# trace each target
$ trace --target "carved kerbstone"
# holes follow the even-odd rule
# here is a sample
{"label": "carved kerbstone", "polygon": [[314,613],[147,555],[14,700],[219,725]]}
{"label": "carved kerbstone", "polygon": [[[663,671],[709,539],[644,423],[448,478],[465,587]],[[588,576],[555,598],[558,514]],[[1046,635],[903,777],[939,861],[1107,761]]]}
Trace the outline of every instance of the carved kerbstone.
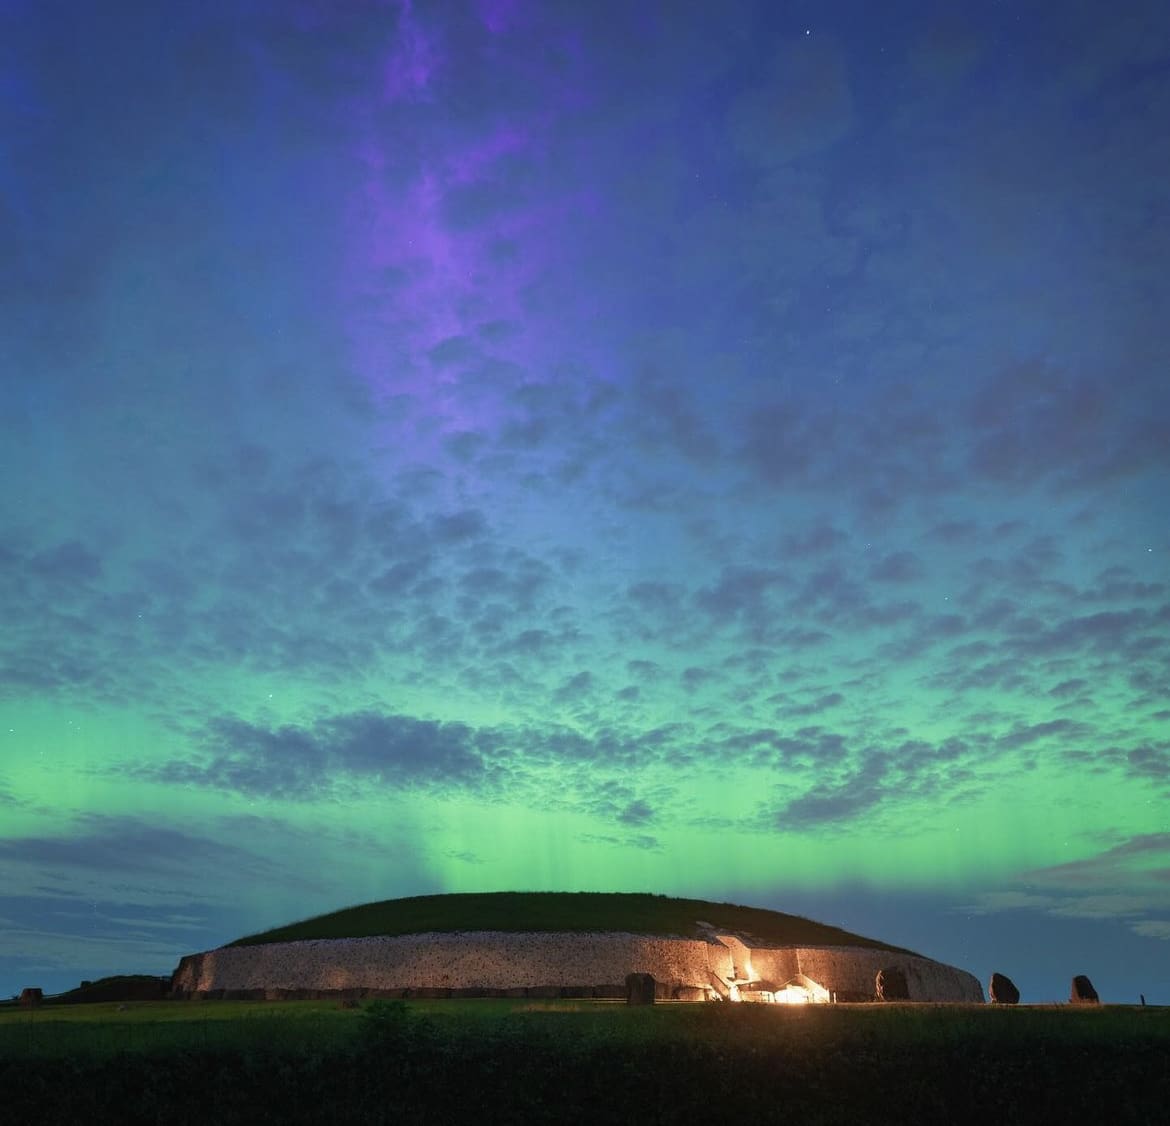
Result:
{"label": "carved kerbstone", "polygon": [[655,980],[650,973],[631,973],[626,976],[626,1002],[630,1005],[644,1005],[653,1004],[655,1000]]}
{"label": "carved kerbstone", "polygon": [[996,972],[991,975],[989,986],[989,995],[990,1003],[997,1004],[1015,1005],[1019,1003],[1020,996],[1019,991],[1011,979],[1004,975]]}

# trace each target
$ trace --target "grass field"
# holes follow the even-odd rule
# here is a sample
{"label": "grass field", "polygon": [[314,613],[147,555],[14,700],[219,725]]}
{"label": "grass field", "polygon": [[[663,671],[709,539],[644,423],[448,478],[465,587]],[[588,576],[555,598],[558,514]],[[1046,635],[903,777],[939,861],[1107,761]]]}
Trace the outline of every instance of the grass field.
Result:
{"label": "grass field", "polygon": [[0,1012],[0,1079],[6,1121],[19,1122],[589,1122],[1065,1122],[1164,1123],[1170,1100],[1170,1009],[898,1005],[764,1006],[709,1004],[630,1007],[589,1002],[483,1001],[373,1002],[349,1011],[328,1002],[153,1002],[129,1006],[91,1005]]}
{"label": "grass field", "polygon": [[749,934],[762,941],[794,945],[851,945],[909,953],[913,952],[798,916],[763,909],[641,893],[592,893],[497,892],[422,896],[383,901],[352,907],[235,940],[233,946],[311,939],[330,939],[459,930],[621,932],[699,938],[698,920],[732,933]]}
{"label": "grass field", "polygon": [[628,1007],[620,1003],[591,1001],[486,999],[364,1003],[357,1009],[342,1009],[336,1001],[163,1001],[129,1005],[101,1004],[0,1010],[0,1058],[170,1050],[178,1046],[239,1048],[262,1047],[329,1049],[353,1046],[379,1014],[388,1012],[408,1023],[416,1021],[446,1039],[481,1038],[522,1031],[525,1036],[552,1041],[564,1036],[573,1041],[631,1046],[652,1041],[714,1042],[754,1050],[791,1048],[811,1037],[823,1044],[880,1042],[906,1045],[984,1041],[1017,1046],[1158,1040],[1170,1054],[1170,1008],[1118,1006],[1017,1006],[905,1004],[766,1006],[707,1003]]}

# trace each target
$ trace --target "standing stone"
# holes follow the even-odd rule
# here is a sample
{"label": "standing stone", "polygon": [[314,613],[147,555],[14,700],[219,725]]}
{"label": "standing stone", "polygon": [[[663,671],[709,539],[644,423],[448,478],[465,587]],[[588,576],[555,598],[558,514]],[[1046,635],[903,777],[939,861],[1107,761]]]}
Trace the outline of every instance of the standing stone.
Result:
{"label": "standing stone", "polygon": [[19,997],[19,1005],[23,1007],[37,1007],[43,1002],[43,992],[41,988],[35,987],[27,987],[21,990]]}
{"label": "standing stone", "polygon": [[908,985],[904,972],[896,967],[887,967],[877,972],[875,984],[877,1000],[882,1001],[906,1001],[910,1000]]}
{"label": "standing stone", "polygon": [[990,1003],[997,1004],[1015,1005],[1019,1003],[1020,995],[1018,989],[1010,978],[995,971],[991,977],[989,985],[989,993]]}
{"label": "standing stone", "polygon": [[1100,1004],[1100,999],[1089,978],[1084,975],[1077,975],[1072,980],[1070,998],[1070,1004]]}
{"label": "standing stone", "polygon": [[631,973],[626,976],[626,1004],[631,1005],[647,1005],[654,1004],[655,998],[655,980],[650,973]]}

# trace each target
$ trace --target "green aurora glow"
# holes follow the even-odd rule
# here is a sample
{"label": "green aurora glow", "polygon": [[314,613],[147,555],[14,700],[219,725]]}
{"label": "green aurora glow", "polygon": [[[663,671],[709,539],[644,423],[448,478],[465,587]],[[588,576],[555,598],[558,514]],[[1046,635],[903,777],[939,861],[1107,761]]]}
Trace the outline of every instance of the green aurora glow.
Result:
{"label": "green aurora glow", "polygon": [[801,912],[987,974],[1012,971],[1030,999],[1064,996],[1070,974],[1089,971],[1106,997],[1170,1000],[1170,670],[1165,261],[1170,260],[1170,141],[1164,131],[1170,33],[1165,7],[1137,4],[1124,22],[1088,3],[1068,4],[1055,37],[1044,4],[946,16],[846,0],[803,17],[762,2],[683,6],[667,30],[615,3],[600,19],[562,5],[418,4],[302,16],[264,0],[246,26],[225,2],[166,20],[129,1],[86,13],[18,1],[0,13],[0,130],[16,159],[0,168],[5,235],[0,320],[0,993],[120,972],[168,972],[181,954],[345,904],[418,893],[509,889],[651,891]]}

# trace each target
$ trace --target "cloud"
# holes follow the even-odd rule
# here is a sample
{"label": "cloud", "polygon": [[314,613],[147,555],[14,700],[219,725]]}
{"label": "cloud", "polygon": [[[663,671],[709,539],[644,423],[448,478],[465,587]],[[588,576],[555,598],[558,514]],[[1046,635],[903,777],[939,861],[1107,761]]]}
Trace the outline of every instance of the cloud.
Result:
{"label": "cloud", "polygon": [[1092,730],[1087,725],[1064,719],[1059,719],[1035,724],[1017,724],[1009,733],[998,738],[997,743],[1002,749],[1013,750],[1058,736],[1067,739],[1081,739]]}
{"label": "cloud", "polygon": [[626,663],[626,668],[630,676],[640,681],[654,681],[662,675],[662,668],[655,662],[644,659],[632,659]]}
{"label": "cloud", "polygon": [[816,726],[806,726],[789,734],[773,729],[731,733],[716,744],[730,760],[736,760],[742,753],[748,756],[746,761],[788,768],[804,767],[817,771],[827,771],[844,763],[850,753],[845,735]]}
{"label": "cloud", "polygon": [[1083,678],[1070,678],[1055,685],[1048,690],[1048,695],[1063,699],[1078,696],[1086,692],[1089,687],[1089,682]]}
{"label": "cloud", "polygon": [[1159,919],[1155,920],[1144,920],[1136,922],[1130,924],[1132,930],[1141,936],[1170,941],[1170,919]]}
{"label": "cloud", "polygon": [[689,666],[682,671],[680,678],[684,690],[690,694],[700,692],[705,685],[718,678],[718,674],[709,669],[697,666]]}
{"label": "cloud", "polygon": [[627,591],[627,598],[642,610],[664,613],[674,613],[677,609],[684,590],[681,586],[660,581],[644,580],[631,585]]}
{"label": "cloud", "polygon": [[1030,871],[1024,875],[1028,880],[1063,887],[1098,886],[1103,887],[1122,886],[1136,876],[1149,875],[1150,864],[1159,865],[1153,872],[1170,870],[1170,833],[1149,833],[1132,837],[1106,850],[1082,859]]}
{"label": "cloud", "polygon": [[1142,937],[1170,939],[1170,925],[1164,919],[1143,917],[1149,912],[1164,912],[1170,905],[1170,896],[1146,893],[1142,891],[1106,893],[1090,895],[1076,894],[1040,894],[1026,891],[1005,890],[980,892],[974,900],[959,907],[964,914],[981,916],[1020,911],[1037,912],[1054,918],[1075,920],[1124,921],[1129,930]]}
{"label": "cloud", "polygon": [[[629,731],[599,725],[587,732],[556,724],[479,726],[419,719],[395,713],[357,712],[326,716],[311,724],[271,726],[221,715],[196,731],[197,752],[158,763],[124,762],[107,772],[174,786],[208,788],[246,797],[298,803],[339,800],[355,792],[391,795],[417,792],[445,796],[459,791],[489,802],[504,800],[579,808],[608,819],[637,824],[653,816],[651,798],[639,797],[621,780],[662,760],[681,765],[692,755],[682,728],[669,726]],[[581,703],[592,695],[591,681],[573,677],[563,687],[565,703]],[[555,795],[547,792],[547,770],[555,767],[561,780]]]}
{"label": "cloud", "polygon": [[738,453],[763,482],[771,486],[808,486],[818,481],[831,454],[839,445],[839,419],[833,413],[796,401],[759,404],[743,422],[744,441]]}
{"label": "cloud", "polygon": [[489,602],[503,605],[509,614],[533,611],[540,595],[548,589],[552,581],[552,571],[546,564],[522,556],[500,560],[503,565],[475,566],[459,575],[457,588],[475,604],[482,605]]}
{"label": "cloud", "polygon": [[1014,890],[980,892],[974,901],[963,905],[958,909],[972,915],[984,915],[1017,910],[1048,910],[1062,901],[1053,896]]}
{"label": "cloud", "polygon": [[1121,649],[1138,654],[1138,648],[1166,649],[1170,643],[1154,634],[1150,646],[1143,644],[1145,630],[1155,630],[1170,619],[1170,612],[1165,608],[1154,611],[1136,607],[1125,611],[1103,611],[1087,615],[1071,615],[1048,628],[1042,627],[1026,635],[1011,637],[1008,643],[1013,651],[1031,656],[1039,656],[1079,649],[1100,651]]}
{"label": "cloud", "polygon": [[1121,918],[1141,914],[1150,908],[1150,897],[1138,894],[1113,893],[1074,897],[1060,901],[1049,909],[1049,914],[1071,918]]}
{"label": "cloud", "polygon": [[832,525],[818,523],[799,533],[785,533],[781,539],[780,552],[785,558],[800,559],[819,556],[830,553],[848,542],[849,536]]}
{"label": "cloud", "polygon": [[657,837],[647,834],[637,834],[625,836],[619,836],[599,834],[582,834],[579,839],[585,844],[599,844],[626,849],[631,848],[646,851],[660,852],[662,847]]}
{"label": "cloud", "polygon": [[27,561],[30,572],[41,580],[71,586],[98,579],[102,573],[103,567],[101,559],[84,544],[75,539],[59,543],[51,548],[38,552]]}
{"label": "cloud", "polygon": [[819,696],[805,704],[795,705],[782,709],[782,714],[795,717],[805,717],[819,714],[837,707],[844,702],[845,698],[841,692],[830,692]]}
{"label": "cloud", "polygon": [[1133,748],[1125,752],[1125,761],[1129,772],[1132,776],[1160,782],[1170,781],[1170,742],[1159,745],[1144,745]]}
{"label": "cloud", "polygon": [[1081,592],[1080,597],[1086,601],[1113,602],[1140,602],[1163,598],[1168,590],[1164,583],[1151,583],[1139,580],[1130,567],[1115,565],[1100,572],[1095,579],[1096,586]]}
{"label": "cloud", "polygon": [[247,850],[169,825],[161,825],[136,817],[87,813],[78,815],[58,834],[21,836],[0,839],[0,859],[37,870],[54,871],[71,869],[107,878],[162,877],[174,882],[185,872],[218,869],[250,874],[256,878],[274,878],[277,869],[263,858]]}
{"label": "cloud", "polygon": [[1103,905],[1107,914],[1110,904],[1123,907],[1123,897],[1133,895],[1167,897],[1170,892],[1170,832],[1153,832],[1128,837],[1110,846],[1075,860],[1028,870],[1019,874],[1019,879],[1031,889],[1040,888],[1035,894],[1052,899],[1051,905],[1059,913],[1097,913],[1095,905]]}
{"label": "cloud", "polygon": [[482,512],[474,509],[466,509],[458,512],[433,518],[432,522],[433,536],[439,544],[448,545],[464,542],[478,538],[485,534],[488,528],[487,520]]}
{"label": "cloud", "polygon": [[1075,861],[1022,872],[1017,877],[1022,887],[982,891],[964,910],[975,915],[1018,910],[1035,910],[1057,918],[1080,919],[1124,920],[1129,929],[1140,936],[1158,938],[1168,937],[1162,917],[1170,907],[1170,833],[1151,833],[1131,837],[1107,849]]}
{"label": "cloud", "polygon": [[640,799],[629,803],[618,815],[618,820],[624,824],[635,825],[642,825],[654,819],[654,812],[648,804]]}
{"label": "cloud", "polygon": [[582,670],[571,677],[567,678],[556,691],[554,698],[562,702],[570,703],[582,700],[592,694],[594,687],[594,678],[592,673],[587,670]]}
{"label": "cloud", "polygon": [[[1165,389],[1152,385],[1131,388],[1130,395],[1117,395],[1111,374],[1077,375],[1038,360],[1011,365],[987,379],[972,395],[966,412],[973,439],[967,465],[971,473],[1002,486],[1034,487],[1045,480],[1063,490],[1167,468],[1170,458],[1152,420],[1168,408]],[[1126,372],[1127,381],[1133,383],[1138,376]],[[1138,397],[1143,401],[1143,409],[1134,409]]]}
{"label": "cloud", "polygon": [[907,551],[898,551],[885,556],[870,568],[869,577],[876,581],[883,582],[904,583],[916,581],[924,575],[924,568],[922,562],[914,553]]}
{"label": "cloud", "polygon": [[476,358],[479,353],[471,338],[461,333],[444,339],[429,349],[427,354],[436,367],[454,366],[464,364]]}
{"label": "cloud", "polygon": [[820,783],[804,794],[790,801],[775,813],[775,827],[781,831],[797,832],[816,827],[822,827],[858,819],[882,802],[890,791],[887,782],[890,772],[889,757],[881,754],[874,754],[867,757],[860,767],[849,773],[841,781]]}
{"label": "cloud", "polygon": [[975,520],[946,520],[932,526],[925,532],[926,538],[948,544],[966,544],[974,542],[980,531],[980,525]]}
{"label": "cloud", "polygon": [[[758,399],[736,427],[742,439],[729,453],[764,486],[842,494],[870,518],[901,507],[910,499],[953,495],[976,484],[993,490],[1050,489],[1067,496],[1116,481],[1167,473],[1170,457],[1155,439],[1156,419],[1170,413],[1170,399],[1148,374],[1127,370],[1120,377],[1128,393],[1120,395],[1103,374],[1077,375],[1041,363],[1023,362],[987,372],[966,400],[939,399],[928,406],[904,387],[878,386],[830,409],[821,400],[795,392],[782,399]],[[925,530],[927,540],[950,546],[980,542],[978,522],[967,519],[939,520]],[[918,575],[911,560],[894,559],[873,574],[876,581],[906,581]],[[983,533],[983,542],[1002,542],[1023,528],[1019,521],[1006,520]],[[893,571],[901,562],[906,573]]]}
{"label": "cloud", "polygon": [[1140,743],[1136,746],[1125,747],[1098,742],[1091,750],[1077,748],[1062,751],[1061,756],[1065,761],[1090,774],[1104,775],[1120,773],[1142,782],[1158,784],[1170,779],[1170,744],[1150,744]]}
{"label": "cloud", "polygon": [[[213,789],[245,797],[298,803],[342,800],[351,793],[448,795],[459,791],[486,802],[515,801],[576,808],[619,823],[665,822],[680,811],[670,790],[640,795],[628,784],[630,778],[652,779],[655,771],[774,771],[790,790],[785,802],[773,810],[772,825],[785,833],[868,818],[920,800],[969,794],[979,785],[974,769],[979,757],[994,753],[995,744],[953,738],[933,743],[909,738],[868,745],[822,726],[754,727],[722,721],[704,728],[678,723],[650,727],[601,724],[588,705],[597,690],[593,678],[575,674],[557,690],[565,706],[582,707],[583,730],[553,723],[474,726],[371,711],[327,715],[310,724],[272,726],[232,716],[220,716],[195,731],[195,751],[157,763],[122,763],[111,772],[167,785]],[[825,715],[845,703],[844,694],[820,692],[807,703],[779,708],[796,716]],[[561,781],[555,796],[547,793],[546,770],[555,768]],[[741,827],[759,829],[750,818]]]}
{"label": "cloud", "polygon": [[[867,589],[838,562],[830,562],[819,567],[808,575],[797,594],[787,604],[791,611],[799,610],[826,625],[857,623],[871,618],[875,611]],[[903,611],[898,607],[899,617]]]}
{"label": "cloud", "polygon": [[815,768],[814,784],[802,794],[786,802],[770,815],[773,826],[783,832],[808,830],[851,822],[864,823],[871,817],[891,816],[894,810],[928,800],[953,799],[961,795],[968,797],[980,786],[975,769],[985,754],[976,740],[952,738],[935,743],[913,739],[852,747],[839,736],[826,736],[816,727],[807,732],[813,739],[813,745],[829,752],[818,758],[800,756]]}
{"label": "cloud", "polygon": [[[611,3],[599,19],[562,4],[287,5],[261,0],[245,22],[185,14],[148,50],[125,12],[83,18],[71,34],[22,5],[0,121],[17,154],[5,185],[9,238],[0,260],[0,416],[13,420],[0,449],[0,479],[19,484],[0,504],[0,690],[6,713],[0,753],[23,766],[0,790],[0,809],[35,818],[41,751],[64,771],[89,768],[123,809],[147,788],[173,810],[280,807],[306,825],[358,794],[404,810],[478,806],[474,827],[515,808],[562,815],[565,850],[579,848],[577,818],[595,818],[616,851],[721,816],[723,831],[811,840],[852,826],[933,838],[951,802],[1042,804],[1058,841],[1079,825],[1098,834],[1081,852],[1108,853],[1170,788],[1166,677],[1170,615],[1157,499],[1166,493],[1168,392],[1157,352],[1166,242],[1157,193],[1168,145],[1147,115],[1158,36],[1078,6],[1072,20],[1108,58],[1022,40],[1005,70],[979,17],[899,43],[876,55],[814,23],[777,40],[774,13],[762,2],[662,18]],[[1132,880],[1154,895],[1170,862],[1146,852],[1106,857],[1012,889],[1054,913],[1121,911]],[[168,858],[183,844],[122,825],[124,848]],[[64,846],[51,826],[24,833],[47,872]],[[77,831],[113,864],[116,842],[93,826]],[[976,845],[964,831],[954,870],[970,870]],[[38,58],[77,80],[55,83]],[[205,101],[184,94],[211,75]],[[139,877],[178,884],[168,868]]]}
{"label": "cloud", "polygon": [[490,772],[473,730],[461,724],[420,720],[405,716],[359,712],[327,718],[307,728],[292,725],[270,728],[233,717],[220,717],[209,722],[201,738],[205,750],[199,756],[155,766],[124,766],[122,771],[168,784],[204,786],[240,794],[301,801],[330,796],[337,784],[350,776],[398,790],[422,786],[487,786]]}
{"label": "cloud", "polygon": [[[89,541],[13,539],[0,588],[0,609],[6,622],[0,660],[6,694],[68,692],[74,700],[157,702],[198,691],[203,673],[229,658],[249,673],[277,671],[317,687],[350,679],[376,665],[399,672],[403,664],[434,655],[446,664],[482,658],[482,643],[502,652],[544,640],[547,650],[573,636],[573,625],[553,633],[539,617],[560,579],[561,567],[501,539],[479,506],[445,509],[421,494],[402,501],[379,486],[359,467],[334,460],[283,461],[254,444],[209,458],[200,470],[198,517],[161,518],[157,537],[123,537],[116,555],[100,557]],[[440,663],[423,665],[424,675],[439,678]]]}
{"label": "cloud", "polygon": [[666,451],[701,464],[709,463],[720,453],[720,446],[713,431],[700,417],[684,387],[662,375],[643,370],[634,380],[629,389],[629,423],[634,440],[643,450],[656,455]]}
{"label": "cloud", "polygon": [[49,993],[77,986],[80,981],[117,974],[146,973],[168,976],[183,955],[207,937],[188,933],[189,942],[169,933],[138,933],[126,927],[110,925],[108,933],[95,935],[91,919],[74,928],[66,922],[53,926],[14,927],[6,929],[6,940],[19,956],[0,956],[0,968],[17,981],[36,974],[35,981],[50,973],[59,984],[47,987]]}
{"label": "cloud", "polygon": [[779,569],[733,566],[723,567],[718,579],[713,585],[699,589],[694,596],[696,606],[713,619],[723,623],[740,620],[755,628],[770,617],[769,598],[772,591],[789,583],[787,578]]}

